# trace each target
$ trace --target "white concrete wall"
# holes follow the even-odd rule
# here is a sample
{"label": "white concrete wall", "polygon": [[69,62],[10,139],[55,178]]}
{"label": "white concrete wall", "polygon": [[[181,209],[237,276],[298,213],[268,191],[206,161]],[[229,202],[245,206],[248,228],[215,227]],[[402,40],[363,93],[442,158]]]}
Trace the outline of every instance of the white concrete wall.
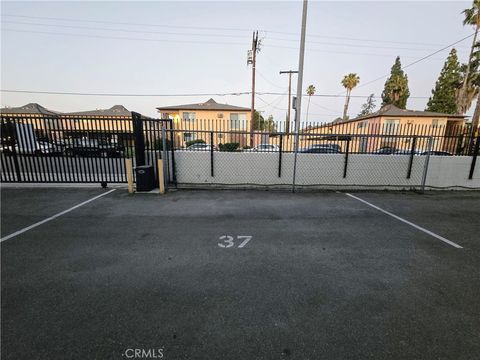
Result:
{"label": "white concrete wall", "polygon": [[[296,182],[300,186],[326,188],[393,188],[402,189],[417,188],[421,185],[424,168],[425,156],[415,156],[410,179],[407,179],[409,155],[369,155],[359,154],[349,155],[347,178],[343,178],[345,154],[298,154]],[[282,154],[282,168],[281,177],[278,177],[278,169],[279,153],[268,153],[214,152],[214,177],[210,173],[210,152],[199,152],[181,151],[175,153],[176,176],[179,185],[205,185],[209,184],[226,185],[240,185],[287,186],[292,185],[294,154]],[[471,162],[471,157],[449,157],[431,156],[426,185],[438,188],[456,187],[475,188],[480,188],[480,162],[472,180],[467,180]]]}
{"label": "white concrete wall", "polygon": [[466,187],[464,188],[480,188],[480,158],[477,159],[476,167],[473,176],[471,180],[468,179],[472,160],[472,157],[466,156],[447,157],[439,156],[432,156],[430,159],[426,185],[436,188]]}

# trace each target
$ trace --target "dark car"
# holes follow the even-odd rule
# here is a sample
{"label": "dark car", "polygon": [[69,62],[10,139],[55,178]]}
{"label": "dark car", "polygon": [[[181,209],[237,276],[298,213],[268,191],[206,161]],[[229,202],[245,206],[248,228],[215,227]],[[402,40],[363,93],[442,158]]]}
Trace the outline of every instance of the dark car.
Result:
{"label": "dark car", "polygon": [[397,149],[393,147],[385,146],[387,147],[382,147],[375,151],[374,154],[385,155],[399,154],[398,153],[402,150]]}
{"label": "dark car", "polygon": [[107,142],[102,142],[97,140],[91,139],[86,139],[73,139],[69,142],[65,144],[64,148],[64,152],[66,156],[73,156],[96,157],[117,157],[121,156],[122,149],[115,145],[111,144]]}
{"label": "dark car", "polygon": [[341,153],[341,148],[339,145],[335,144],[317,144],[303,149],[299,152],[304,153],[311,153],[330,154],[328,153],[336,154]]}
{"label": "dark car", "polygon": [[424,151],[426,152],[422,152],[421,155],[441,156],[453,156],[453,154],[449,152],[445,151]]}
{"label": "dark car", "polygon": [[[408,150],[399,150],[394,153],[396,155],[411,155],[412,151],[407,149]],[[419,154],[418,151],[413,151],[414,156]]]}

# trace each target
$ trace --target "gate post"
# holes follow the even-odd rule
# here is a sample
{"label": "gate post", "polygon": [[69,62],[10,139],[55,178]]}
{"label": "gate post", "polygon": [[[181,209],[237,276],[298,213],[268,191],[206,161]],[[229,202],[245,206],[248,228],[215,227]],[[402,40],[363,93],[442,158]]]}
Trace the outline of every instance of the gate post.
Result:
{"label": "gate post", "polygon": [[211,177],[214,177],[214,134],[212,130],[210,133],[210,157]]}
{"label": "gate post", "polygon": [[433,137],[431,135],[428,139],[427,152],[428,150],[426,157],[424,165],[424,169],[422,179],[421,189],[421,193],[423,194],[425,190],[427,176],[429,164],[431,150],[432,150],[433,141]]}
{"label": "gate post", "polygon": [[474,172],[476,164],[477,158],[479,152],[480,144],[480,136],[478,136],[476,140],[476,143],[473,151],[472,158],[469,175],[468,179],[471,180],[473,177]]}
{"label": "gate post", "polygon": [[283,135],[281,132],[280,137],[279,155],[278,162],[278,175],[279,179],[281,176],[282,166],[282,162],[283,144]]}
{"label": "gate post", "polygon": [[135,152],[136,166],[140,166],[145,165],[145,144],[143,130],[143,121],[140,114],[132,111],[132,123],[135,141]]}
{"label": "gate post", "polygon": [[[8,118],[10,119],[6,119],[6,129],[10,136],[11,140],[11,144],[10,144],[12,148],[11,153],[13,160],[16,178],[17,183],[18,182],[22,182],[22,178],[20,169],[20,165],[17,157],[16,146],[19,142],[17,132],[17,128],[15,119]],[[20,149],[20,146],[17,147]]]}
{"label": "gate post", "polygon": [[410,154],[408,169],[407,174],[407,179],[411,179],[411,175],[413,163],[415,152],[416,146],[417,136],[414,136],[412,142],[412,144]]}
{"label": "gate post", "polygon": [[170,163],[168,154],[167,135],[166,131],[165,126],[166,125],[162,124],[162,153],[161,157],[163,161],[164,185],[167,190],[168,188],[168,184],[170,181]]}
{"label": "gate post", "polygon": [[344,161],[344,165],[343,178],[346,178],[347,174],[348,161],[349,155],[350,141],[350,137],[347,141],[345,156]]}

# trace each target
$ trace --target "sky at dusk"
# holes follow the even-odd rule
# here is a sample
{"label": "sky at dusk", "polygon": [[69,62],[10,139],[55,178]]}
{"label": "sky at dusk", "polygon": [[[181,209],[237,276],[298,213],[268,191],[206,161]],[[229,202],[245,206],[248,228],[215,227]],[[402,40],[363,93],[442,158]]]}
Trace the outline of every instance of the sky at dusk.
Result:
{"label": "sky at dusk", "polygon": [[[247,51],[251,45],[252,30],[258,30],[262,46],[257,58],[257,91],[262,94],[256,96],[256,108],[266,116],[273,115],[276,120],[284,120],[286,115],[288,78],[279,74],[280,70],[297,70],[302,6],[300,1],[180,2],[2,2],[1,63],[1,89],[91,93],[154,94],[158,96],[83,96],[9,93],[1,92],[1,106],[20,106],[34,101],[50,109],[66,112],[108,108],[118,103],[149,116],[157,116],[155,107],[201,102],[213,98],[218,102],[250,107],[250,95],[224,96],[214,94],[251,91],[251,70],[246,63]],[[353,91],[350,106],[349,116],[354,117],[369,94],[381,95],[385,78],[367,85],[363,84],[388,74],[397,54],[401,57],[402,65],[407,65],[473,33],[473,28],[463,26],[461,11],[471,5],[470,1],[435,2],[345,1],[310,1],[308,11],[304,88],[313,83],[319,95],[340,95],[336,97],[315,96],[311,100],[308,121],[331,121],[342,115],[344,99],[340,81],[345,74],[353,72],[360,76],[360,86]],[[412,98],[408,102],[408,109],[423,110],[450,48],[406,69]],[[471,41],[471,37],[456,46],[461,61],[466,61]],[[305,97],[302,115],[304,121],[307,102]],[[183,94],[206,94],[199,96],[180,96]]]}

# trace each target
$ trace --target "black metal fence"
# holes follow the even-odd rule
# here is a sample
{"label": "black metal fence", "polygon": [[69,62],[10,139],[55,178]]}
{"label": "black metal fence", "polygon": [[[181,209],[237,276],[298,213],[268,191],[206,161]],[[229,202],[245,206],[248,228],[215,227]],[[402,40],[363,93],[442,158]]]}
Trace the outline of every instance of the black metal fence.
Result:
{"label": "black metal fence", "polygon": [[[469,138],[468,129],[462,126],[448,128],[420,126],[410,127],[408,132],[399,126],[396,132],[371,131],[372,133],[326,133],[303,130],[298,137],[298,163],[292,167],[292,157],[295,153],[296,134],[238,131],[214,131],[187,129],[172,129],[173,148],[180,164],[175,170],[179,172],[177,181],[181,186],[204,187],[214,186],[229,187],[260,186],[289,187],[294,183],[293,174],[300,174],[298,187],[346,186],[367,188],[371,187],[392,188],[425,188],[429,157],[463,157],[469,163],[461,168],[471,181],[474,175],[479,149],[480,138]],[[228,152],[240,156],[225,156]],[[253,154],[268,154],[269,156],[257,156]],[[249,142],[252,137],[254,146],[250,146]],[[351,183],[352,175],[357,183]],[[189,137],[184,136],[186,130]]]}
{"label": "black metal fence", "polygon": [[[348,143],[350,153],[377,154],[409,153],[413,146],[416,153],[426,152],[428,144],[425,139],[432,138],[431,151],[436,154],[451,155],[471,155],[473,151],[474,135],[469,126],[457,123],[438,125],[399,124],[394,126],[382,124],[358,124],[354,122],[348,122],[339,124],[313,123],[302,123],[299,132],[299,152],[321,153],[338,152],[344,152]],[[215,150],[224,151],[275,151],[291,152],[295,150],[295,133],[278,132],[276,125],[268,129],[250,131],[247,121],[228,126],[228,121],[212,120],[180,121],[174,128],[175,132],[174,143],[175,148],[180,149],[203,150],[208,151],[211,145]]]}
{"label": "black metal fence", "polygon": [[2,114],[0,121],[1,131],[0,147],[1,153],[1,182],[103,183],[125,183],[127,179],[125,164],[125,158],[133,158],[135,166],[138,159],[145,164],[145,159],[154,165],[154,158],[158,158],[157,150],[159,129],[163,126],[170,128],[171,122],[145,118],[137,114],[140,124],[146,123],[146,131],[140,133],[142,140],[145,136],[145,151],[139,151],[138,137],[135,133],[135,117],[118,118],[74,116],[65,117],[27,116],[7,116]]}
{"label": "black metal fence", "polygon": [[297,148],[295,134],[278,131],[279,127],[274,124],[261,125],[259,130],[251,132],[247,121],[214,120],[174,121],[148,118],[133,112],[131,117],[120,118],[77,116],[18,116],[1,115],[1,182],[112,183],[126,183],[127,177],[124,158],[133,158],[134,166],[147,164],[153,165],[158,175],[158,159],[164,158],[167,180],[176,185],[176,156],[181,152],[210,152],[209,161],[205,162],[211,177],[215,176],[214,160],[216,152],[275,153],[278,164],[278,177],[282,177],[282,155],[295,152],[298,147],[298,154],[342,154],[346,175],[349,154],[407,155],[409,159],[408,179],[411,175],[412,165],[416,156],[472,156],[470,179],[474,172],[478,153],[479,141],[469,127],[456,122],[426,125],[405,124],[397,125],[350,123],[332,124],[302,123],[299,131]]}

